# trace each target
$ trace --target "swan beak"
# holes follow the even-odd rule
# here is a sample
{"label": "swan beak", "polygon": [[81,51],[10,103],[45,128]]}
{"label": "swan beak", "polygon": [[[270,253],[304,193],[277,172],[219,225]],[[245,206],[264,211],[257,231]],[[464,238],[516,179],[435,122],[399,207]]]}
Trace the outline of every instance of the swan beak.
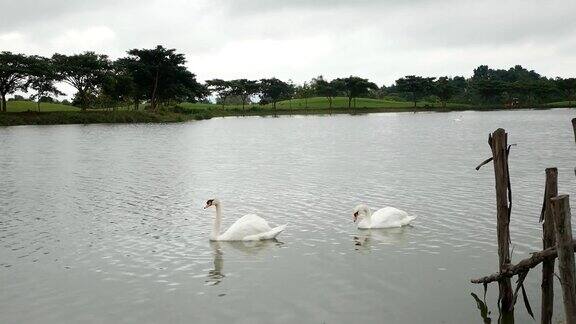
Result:
{"label": "swan beak", "polygon": [[206,209],[210,207],[212,205],[207,205],[202,208],[205,209]]}
{"label": "swan beak", "polygon": [[355,223],[357,221],[358,213],[356,213],[358,212],[354,213],[353,218],[353,222]]}

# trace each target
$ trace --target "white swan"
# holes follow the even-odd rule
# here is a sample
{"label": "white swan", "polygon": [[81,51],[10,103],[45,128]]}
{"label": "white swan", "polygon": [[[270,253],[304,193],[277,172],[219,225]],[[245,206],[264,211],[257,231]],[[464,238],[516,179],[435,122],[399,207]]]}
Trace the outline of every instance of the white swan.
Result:
{"label": "white swan", "polygon": [[216,216],[213,223],[213,228],[210,237],[210,241],[253,241],[273,239],[285,229],[286,225],[271,228],[263,218],[253,214],[249,214],[242,217],[229,227],[224,233],[220,234],[221,221],[222,217],[221,204],[218,199],[209,199],[206,203],[205,209],[215,205],[216,211]]}
{"label": "white swan", "polygon": [[393,207],[385,207],[378,210],[373,214],[367,205],[361,204],[354,209],[354,223],[359,219],[358,226],[359,229],[386,228],[401,227],[407,225],[417,217],[411,216],[406,212]]}

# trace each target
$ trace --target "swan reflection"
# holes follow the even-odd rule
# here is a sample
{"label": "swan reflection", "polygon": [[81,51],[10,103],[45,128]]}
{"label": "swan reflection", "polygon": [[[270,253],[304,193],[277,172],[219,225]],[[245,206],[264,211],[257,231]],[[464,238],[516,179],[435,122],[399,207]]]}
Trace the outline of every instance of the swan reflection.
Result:
{"label": "swan reflection", "polygon": [[213,264],[213,268],[208,271],[206,282],[207,285],[214,286],[220,284],[226,276],[223,272],[224,260],[224,252],[233,254],[239,252],[240,256],[255,256],[260,254],[264,251],[274,247],[283,245],[284,243],[274,239],[273,240],[255,241],[231,241],[227,242],[213,241],[210,242],[210,246],[212,250]]}
{"label": "swan reflection", "polygon": [[410,229],[410,225],[396,228],[378,229],[362,230],[352,237],[357,250],[371,250],[371,248],[377,245],[383,244],[390,245],[399,245],[404,244],[407,240],[406,232]]}

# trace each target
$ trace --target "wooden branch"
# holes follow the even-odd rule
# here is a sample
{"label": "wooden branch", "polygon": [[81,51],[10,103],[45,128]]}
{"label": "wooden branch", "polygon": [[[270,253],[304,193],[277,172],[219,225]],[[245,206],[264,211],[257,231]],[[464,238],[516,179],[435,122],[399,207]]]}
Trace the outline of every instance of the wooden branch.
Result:
{"label": "wooden branch", "polygon": [[475,168],[477,172],[482,166],[483,166],[487,164],[493,160],[493,157],[491,157],[487,159],[482,162]]}
{"label": "wooden branch", "polygon": [[[470,283],[480,284],[489,283],[497,281],[514,276],[527,271],[535,267],[544,261],[544,260],[555,259],[558,255],[556,247],[552,247],[541,251],[533,253],[532,252],[532,256],[523,260],[522,260],[515,265],[510,265],[501,272],[492,274],[491,275],[476,279],[472,279]],[[576,252],[576,240],[572,241],[573,250]]]}

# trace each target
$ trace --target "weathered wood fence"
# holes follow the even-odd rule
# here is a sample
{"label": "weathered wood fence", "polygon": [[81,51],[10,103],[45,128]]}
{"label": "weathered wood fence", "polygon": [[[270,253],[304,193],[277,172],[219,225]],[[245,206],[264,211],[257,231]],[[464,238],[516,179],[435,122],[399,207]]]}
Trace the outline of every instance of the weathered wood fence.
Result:
{"label": "weathered wood fence", "polygon": [[[546,179],[543,204],[540,215],[543,231],[543,250],[532,253],[530,257],[522,260],[516,264],[511,263],[509,250],[510,240],[509,226],[512,208],[512,194],[508,162],[508,158],[511,147],[508,143],[508,135],[505,130],[500,128],[489,135],[488,142],[492,152],[492,156],[481,163],[475,170],[479,170],[483,165],[493,162],[494,168],[497,211],[497,231],[499,266],[499,272],[480,278],[471,280],[472,283],[483,284],[485,289],[490,282],[498,282],[499,288],[499,308],[504,313],[513,312],[519,291],[522,291],[524,302],[529,314],[533,316],[523,284],[529,270],[542,263],[541,306],[541,323],[552,324],[554,295],[555,259],[558,258],[559,278],[561,284],[566,323],[576,323],[576,270],[574,256],[576,249],[576,242],[572,236],[570,205],[568,195],[558,195],[558,171],[555,167],[546,169]],[[512,290],[511,277],[517,276],[516,289]],[[576,117],[572,122],[576,141]]]}

